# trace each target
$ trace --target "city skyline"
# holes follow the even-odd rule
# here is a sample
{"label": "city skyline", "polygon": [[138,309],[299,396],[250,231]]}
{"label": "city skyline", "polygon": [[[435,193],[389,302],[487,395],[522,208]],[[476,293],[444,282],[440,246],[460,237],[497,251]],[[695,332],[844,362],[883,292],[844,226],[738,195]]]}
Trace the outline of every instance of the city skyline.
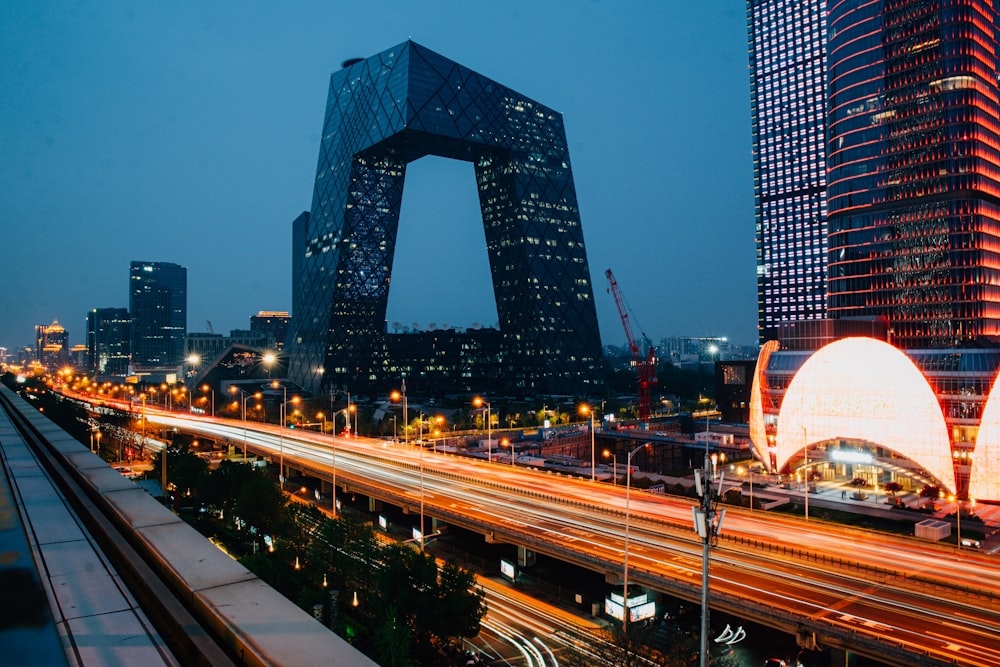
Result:
{"label": "city skyline", "polygon": [[[664,336],[726,336],[736,344],[756,341],[753,191],[745,10],[720,3],[674,8],[649,2],[593,3],[568,11],[558,4],[513,3],[500,8],[467,8],[458,3],[334,10],[315,3],[279,11],[262,8],[232,16],[224,8],[87,6],[5,7],[3,42],[8,57],[0,65],[0,79],[8,93],[0,134],[8,159],[2,168],[5,257],[0,273],[0,344],[12,349],[29,342],[34,325],[59,319],[76,343],[84,340],[87,311],[127,305],[126,266],[136,258],[177,263],[189,268],[189,331],[245,329],[248,317],[261,310],[291,310],[291,219],[310,206],[329,75],[348,57],[364,56],[410,37],[526,94],[544,100],[564,116],[603,344],[622,345],[625,338],[602,272],[612,267],[642,330],[655,340]],[[471,164],[430,157],[409,165],[386,323],[495,326],[497,319]],[[661,39],[667,26],[677,39]]]}

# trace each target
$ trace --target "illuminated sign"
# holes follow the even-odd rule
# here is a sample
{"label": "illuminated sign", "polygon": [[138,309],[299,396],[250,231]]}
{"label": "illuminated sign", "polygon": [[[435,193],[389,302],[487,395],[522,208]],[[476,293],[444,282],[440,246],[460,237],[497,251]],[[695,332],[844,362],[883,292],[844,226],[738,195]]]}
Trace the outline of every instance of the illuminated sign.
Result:
{"label": "illuminated sign", "polygon": [[383,530],[388,530],[388,521],[384,515],[378,514],[378,523],[379,527]]}
{"label": "illuminated sign", "polygon": [[516,579],[516,570],[514,564],[511,563],[505,560],[500,560],[500,566],[501,574],[512,581]]}
{"label": "illuminated sign", "polygon": [[[656,606],[654,601],[649,600],[648,594],[642,593],[629,599],[629,621],[634,622],[656,617]],[[623,598],[622,594],[612,593],[605,600],[605,614],[610,617],[622,622],[624,615]]]}

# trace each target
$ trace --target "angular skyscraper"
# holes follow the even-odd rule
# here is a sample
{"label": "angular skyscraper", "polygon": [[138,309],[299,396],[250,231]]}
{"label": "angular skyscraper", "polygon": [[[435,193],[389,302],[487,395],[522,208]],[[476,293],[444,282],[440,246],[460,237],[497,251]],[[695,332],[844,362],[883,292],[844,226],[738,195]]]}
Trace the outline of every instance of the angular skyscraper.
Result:
{"label": "angular skyscraper", "polygon": [[88,372],[95,375],[123,376],[127,374],[130,360],[131,330],[131,321],[128,310],[124,308],[96,308],[89,312],[87,318],[87,346]]}
{"label": "angular skyscraper", "polygon": [[130,265],[130,291],[129,309],[132,320],[131,339],[132,366],[138,368],[153,368],[162,369],[178,367],[183,363],[186,331],[186,268],[173,263],[132,261]]}
{"label": "angular skyscraper", "polygon": [[830,141],[829,148],[829,313],[834,318],[879,317],[888,321],[892,343],[902,348],[966,346],[977,341],[1000,340],[1000,110],[998,22],[997,5],[985,0],[880,1],[830,3],[829,28]]}
{"label": "angular skyscraper", "polygon": [[502,339],[501,354],[515,389],[527,393],[590,395],[603,389],[602,354],[591,283],[561,114],[408,40],[371,58],[348,61],[331,79],[311,212],[305,229],[302,269],[295,295],[290,378],[312,390],[343,383],[359,390],[399,381],[398,371],[391,365],[385,319],[406,165],[429,154],[474,163]]}
{"label": "angular skyscraper", "polygon": [[757,263],[758,329],[762,339],[781,322],[823,319],[826,315],[826,253],[827,233],[825,140],[826,117],[825,4],[824,0],[748,0],[747,9],[751,87]]}

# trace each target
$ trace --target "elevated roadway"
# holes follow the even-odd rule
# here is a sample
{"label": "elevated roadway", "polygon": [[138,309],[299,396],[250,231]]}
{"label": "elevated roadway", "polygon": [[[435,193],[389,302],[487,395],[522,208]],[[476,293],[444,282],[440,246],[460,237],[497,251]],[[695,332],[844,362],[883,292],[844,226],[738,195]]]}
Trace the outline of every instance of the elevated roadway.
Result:
{"label": "elevated roadway", "polygon": [[[853,529],[836,525],[732,508],[727,512],[723,535],[713,552],[711,572],[712,607],[795,634],[802,643],[840,648],[896,665],[1000,665],[1000,567],[994,559],[971,551],[958,552],[936,544]],[[426,515],[480,532],[490,540],[515,544],[604,573],[611,581],[622,577],[626,489],[526,468],[437,453],[430,449],[356,437],[341,438],[250,422],[246,430],[247,447],[304,474],[331,481],[335,464],[338,485],[405,508],[416,515],[422,502]],[[632,490],[630,500],[629,581],[690,601],[700,601],[701,546],[691,527],[691,501]],[[147,420],[243,447],[243,422],[151,412]]]}

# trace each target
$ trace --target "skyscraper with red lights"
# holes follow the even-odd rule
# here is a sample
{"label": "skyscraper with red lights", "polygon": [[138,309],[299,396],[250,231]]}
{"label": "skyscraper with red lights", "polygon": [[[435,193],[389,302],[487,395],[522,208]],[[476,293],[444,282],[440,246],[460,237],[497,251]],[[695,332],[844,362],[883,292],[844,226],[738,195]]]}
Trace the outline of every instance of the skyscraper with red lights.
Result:
{"label": "skyscraper with red lights", "polygon": [[988,0],[885,0],[832,2],[828,6],[828,293],[830,318],[881,317],[889,322],[891,342],[903,349],[951,347],[1000,340],[1000,103],[998,99],[998,9]]}

